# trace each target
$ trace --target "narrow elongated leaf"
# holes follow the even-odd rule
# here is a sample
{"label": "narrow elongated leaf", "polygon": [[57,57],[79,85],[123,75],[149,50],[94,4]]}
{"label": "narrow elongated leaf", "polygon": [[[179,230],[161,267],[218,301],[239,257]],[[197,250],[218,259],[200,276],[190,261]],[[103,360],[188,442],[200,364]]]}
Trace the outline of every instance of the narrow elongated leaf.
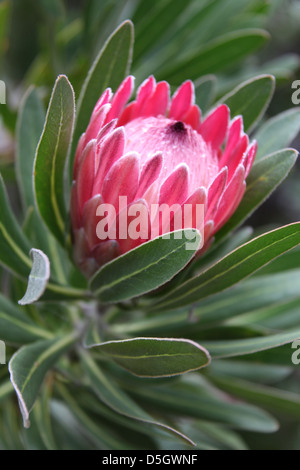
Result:
{"label": "narrow elongated leaf", "polygon": [[192,311],[192,318],[196,323],[189,322],[190,311],[186,308],[176,311],[172,309],[168,312],[159,312],[154,316],[131,322],[119,322],[111,327],[115,334],[136,335],[148,335],[159,334],[160,336],[178,333],[187,337],[198,329],[211,328],[221,322],[228,320],[232,321],[238,316],[238,325],[261,324],[265,325],[267,320],[271,321],[273,314],[276,321],[276,313],[285,310],[288,317],[289,307],[299,297],[300,287],[300,270],[292,270],[291,272],[274,274],[270,276],[254,277],[239,284],[230,289],[203,300]]}
{"label": "narrow elongated leaf", "polygon": [[12,383],[18,396],[20,408],[23,418],[24,427],[30,427],[29,414],[36,400],[41,385],[47,372],[57,361],[72,345],[77,339],[76,335],[71,335],[57,338],[50,340],[43,340],[23,347],[16,352],[11,359],[9,365],[9,369]]}
{"label": "narrow elongated leaf", "polygon": [[289,145],[298,134],[300,127],[300,108],[295,108],[283,112],[268,120],[259,128],[254,137],[257,141],[258,147],[255,159],[257,161],[261,159],[266,155],[276,151]]}
{"label": "narrow elongated leaf", "polygon": [[271,100],[275,87],[275,80],[273,76],[269,75],[262,75],[246,81],[241,84],[232,91],[221,98],[218,102],[223,103],[228,105],[230,109],[231,117],[232,118],[238,115],[243,115],[244,130],[249,133],[251,130],[264,113]]}
{"label": "narrow elongated leaf", "polygon": [[274,432],[278,427],[278,423],[266,412],[254,406],[239,402],[233,402],[224,395],[217,394],[212,390],[203,392],[201,385],[196,386],[192,384],[178,383],[180,384],[172,384],[172,387],[165,386],[136,388],[131,392],[134,397],[138,397],[158,410],[167,411],[189,417],[209,420],[214,422],[223,423],[234,427],[234,428],[260,432]]}
{"label": "narrow elongated leaf", "polygon": [[121,389],[116,387],[112,380],[109,379],[94,361],[89,354],[85,352],[81,352],[82,363],[85,371],[90,380],[90,383],[92,388],[101,401],[118,413],[139,421],[157,426],[176,435],[190,445],[195,445],[190,439],[174,429],[166,425],[156,421],[141,408]]}
{"label": "narrow elongated leaf", "polygon": [[238,208],[229,220],[224,226],[216,235],[216,244],[235,229],[259,207],[279,185],[285,179],[297,160],[297,151],[290,149],[285,149],[267,156],[253,165],[252,169],[247,180],[247,185],[245,194]]}
{"label": "narrow elongated leaf", "polygon": [[285,379],[291,375],[292,369],[291,367],[253,362],[240,359],[234,359],[230,359],[214,360],[213,364],[211,364],[208,375],[212,381],[216,377],[230,377],[230,380],[234,379],[245,380],[256,383],[267,384],[277,383]]}
{"label": "narrow elongated leaf", "polygon": [[43,133],[39,142],[36,154],[34,168],[34,184],[36,203],[40,213],[46,225],[56,238],[63,244],[64,238],[66,215],[64,196],[64,177],[65,165],[69,146],[73,130],[73,126],[75,111],[75,102],[73,89],[66,76],[61,75],[57,79],[53,90],[48,109]]}
{"label": "narrow elongated leaf", "polygon": [[216,77],[213,75],[207,75],[195,81],[195,86],[196,104],[200,107],[202,112],[205,112],[211,104],[213,100],[215,95],[216,81]]}
{"label": "narrow elongated leaf", "polygon": [[12,271],[18,276],[28,277],[31,266],[31,261],[28,255],[31,247],[14,216],[13,211],[10,205],[2,176],[0,174],[0,208],[1,206],[0,215],[0,263]]}
{"label": "narrow elongated leaf", "polygon": [[1,383],[0,388],[0,403],[6,399],[14,390],[12,385],[10,381],[9,380],[5,381],[7,382]]}
{"label": "narrow elongated leaf", "polygon": [[67,252],[57,241],[52,235],[51,233],[43,223],[39,214],[34,207],[30,207],[27,211],[25,223],[23,227],[24,232],[31,241],[33,245],[48,256],[51,267],[51,278],[61,284],[66,284],[71,269],[71,262]]}
{"label": "narrow elongated leaf", "polygon": [[16,172],[22,197],[21,200],[22,204],[27,208],[34,205],[33,183],[32,178],[34,159],[37,146],[43,129],[43,125],[45,118],[45,113],[43,104],[35,88],[30,88],[25,95],[20,108],[17,125],[17,147],[16,168]]}
{"label": "narrow elongated leaf", "polygon": [[160,377],[177,375],[194,370],[197,370],[208,365],[211,360],[207,351],[196,343],[187,339],[157,338],[134,338],[126,340],[112,341],[96,345],[98,351],[112,359],[118,364],[136,375],[143,377]]}
{"label": "narrow elongated leaf", "polygon": [[165,33],[167,28],[171,26],[175,20],[179,17],[188,6],[188,2],[174,2],[170,0],[158,3],[158,8],[154,8],[150,14],[144,16],[142,21],[138,25],[136,32],[136,42],[134,54],[136,60],[149,49],[156,45],[157,41],[159,41],[161,36]]}
{"label": "narrow elongated leaf", "polygon": [[203,345],[208,349],[213,358],[218,358],[240,356],[279,347],[285,344],[290,343],[296,339],[300,338],[300,328],[272,335],[239,340],[209,341],[203,341]]}
{"label": "narrow elongated leaf", "polygon": [[40,339],[51,338],[51,333],[42,329],[32,322],[20,308],[18,308],[2,295],[0,295],[0,336],[1,340],[14,344],[23,344]]}
{"label": "narrow elongated leaf", "polygon": [[59,18],[64,12],[64,6],[62,1],[60,0],[41,0],[41,5],[46,14],[55,18]]}
{"label": "narrow elongated leaf", "polygon": [[211,379],[215,384],[223,390],[235,396],[252,402],[260,406],[263,406],[269,410],[277,414],[280,413],[291,417],[294,419],[300,419],[300,399],[298,394],[292,392],[276,389],[269,386],[255,384],[247,380],[235,379],[233,381],[231,377],[212,376]]}
{"label": "narrow elongated leaf", "polygon": [[43,387],[41,395],[35,404],[32,414],[33,420],[36,424],[39,431],[40,436],[47,450],[58,450],[58,447],[55,438],[53,434],[53,430],[51,425],[50,408],[52,386],[49,387]]}
{"label": "narrow elongated leaf", "polygon": [[181,60],[181,62],[175,63],[166,69],[162,69],[159,75],[165,79],[173,83],[179,83],[183,80],[183,75],[193,80],[202,75],[219,72],[228,68],[236,63],[262,46],[268,38],[268,34],[264,30],[255,29],[251,30],[247,30],[230,33],[218,38],[207,45],[194,54]]}
{"label": "narrow elongated leaf", "polygon": [[84,132],[88,124],[93,110],[102,92],[108,87],[115,91],[128,72],[132,57],[133,37],[134,33],[132,21],[124,21],[113,33],[108,39],[95,60],[84,83],[79,97],[77,109],[77,117],[74,131],[74,135],[70,161],[70,171],[72,171],[72,163],[76,147],[81,134]]}
{"label": "narrow elongated leaf", "polygon": [[102,268],[95,274],[90,283],[90,287],[100,301],[109,303],[121,301],[133,298],[155,289],[171,279],[176,274],[190,261],[199,247],[201,239],[200,233],[192,229],[180,231],[176,231],[162,236],[143,244],[131,251],[117,258]]}
{"label": "narrow elongated leaf", "polygon": [[223,258],[213,266],[192,279],[187,281],[151,308],[156,310],[177,308],[196,303],[205,298],[211,295],[222,291],[232,286],[248,276],[286,251],[296,246],[300,243],[300,223],[288,225],[262,235],[241,246]]}
{"label": "narrow elongated leaf", "polygon": [[[91,417],[78,402],[78,397],[73,397],[66,388],[60,385],[59,390],[65,401],[80,424],[84,434],[89,436],[98,448],[107,450],[110,449],[132,449],[125,440],[116,437],[114,433],[111,433],[109,428],[101,423],[101,427],[94,421],[95,411],[94,409]],[[100,401],[98,405],[101,405]]]}
{"label": "narrow elongated leaf", "polygon": [[32,257],[33,261],[31,272],[29,276],[27,289],[25,294],[23,298],[17,302],[21,305],[25,305],[33,303],[39,299],[43,294],[46,288],[50,275],[50,265],[48,257],[40,250],[32,249],[30,253]]}

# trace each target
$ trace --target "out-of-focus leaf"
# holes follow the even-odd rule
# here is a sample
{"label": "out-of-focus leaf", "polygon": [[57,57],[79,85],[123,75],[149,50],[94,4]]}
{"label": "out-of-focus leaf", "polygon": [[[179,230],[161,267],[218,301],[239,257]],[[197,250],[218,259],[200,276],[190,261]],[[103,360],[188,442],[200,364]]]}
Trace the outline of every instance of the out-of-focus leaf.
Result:
{"label": "out-of-focus leaf", "polygon": [[278,423],[268,413],[254,406],[243,403],[234,403],[226,396],[218,396],[212,391],[203,393],[201,387],[188,384],[180,384],[174,384],[170,387],[166,386],[141,388],[132,390],[132,396],[143,398],[143,401],[155,406],[156,410],[162,410],[188,417],[203,419],[226,424],[237,429],[260,432],[274,432],[278,427]]}
{"label": "out-of-focus leaf", "polygon": [[41,6],[46,14],[55,18],[59,19],[64,12],[64,6],[62,0],[40,0],[40,2]]}
{"label": "out-of-focus leaf", "polygon": [[285,226],[262,235],[241,246],[223,258],[213,266],[197,276],[187,281],[156,303],[150,310],[157,310],[156,311],[182,307],[193,304],[211,295],[222,291],[232,286],[248,276],[281,254],[296,246],[300,243],[300,223]]}
{"label": "out-of-focus leaf", "polygon": [[114,32],[108,39],[95,60],[84,83],[78,100],[77,109],[77,116],[75,125],[72,149],[70,156],[70,175],[72,172],[72,166],[75,150],[80,136],[85,130],[88,124],[93,110],[102,92],[109,86],[114,92],[128,72],[132,57],[133,37],[134,31],[132,21],[125,21]]}
{"label": "out-of-focus leaf", "polygon": [[300,329],[295,329],[281,333],[261,337],[238,340],[203,341],[203,345],[208,349],[213,358],[221,358],[226,357],[241,356],[272,348],[276,348],[280,346],[291,342],[300,337]]}
{"label": "out-of-focus leaf", "polygon": [[33,180],[33,176],[32,176],[35,153],[43,129],[43,125],[45,118],[45,113],[42,102],[35,88],[30,88],[25,95],[19,111],[17,127],[17,146],[16,169],[17,176],[22,198],[20,199],[24,207],[34,206]]}
{"label": "out-of-focus leaf", "polygon": [[[23,229],[28,238],[35,247],[45,253],[49,259],[51,267],[51,279],[54,280],[60,284],[66,284],[68,281],[68,276],[72,268],[71,262],[68,254],[52,235],[43,223],[39,214],[34,207],[29,207],[24,224]],[[72,285],[72,281],[68,283]]]}
{"label": "out-of-focus leaf", "polygon": [[226,224],[220,230],[216,235],[216,244],[236,228],[259,207],[287,176],[297,160],[297,151],[290,149],[285,149],[269,155],[260,160],[254,164],[248,177],[246,190],[243,198],[238,208]]}
{"label": "out-of-focus leaf", "polygon": [[31,261],[28,254],[31,247],[14,216],[13,211],[10,205],[3,179],[0,174],[0,208],[1,206],[0,215],[0,262],[6,267],[14,272],[18,276],[28,277],[31,266]]}
{"label": "out-of-focus leaf", "polygon": [[155,420],[149,415],[122,390],[115,385],[104,373],[94,361],[88,353],[82,352],[81,354],[82,362],[85,371],[90,381],[90,384],[92,388],[101,401],[118,413],[139,421],[161,427],[165,430],[175,434],[179,439],[183,439],[186,444],[193,445],[193,442],[186,436],[185,436],[171,427]]}
{"label": "out-of-focus leaf", "polygon": [[243,120],[245,132],[250,132],[257,122],[263,115],[266,109],[269,104],[275,89],[275,81],[273,76],[269,75],[262,75],[246,81],[241,84],[231,92],[219,99],[219,103],[228,104],[232,118],[238,115],[243,115]]}
{"label": "out-of-focus leaf", "polygon": [[48,257],[40,250],[32,249],[31,254],[33,262],[31,272],[29,276],[27,289],[25,294],[23,298],[17,302],[21,305],[27,305],[33,303],[39,299],[43,294],[46,288],[50,275],[50,265]]}
{"label": "out-of-focus leaf", "polygon": [[23,344],[40,339],[51,338],[51,334],[38,326],[26,316],[26,314],[19,308],[18,308],[2,295],[0,295],[0,334],[1,340],[14,344]]}
{"label": "out-of-focus leaf", "polygon": [[32,414],[37,427],[41,438],[47,450],[58,450],[58,448],[53,431],[51,424],[50,409],[51,395],[50,391],[50,387],[43,387],[41,391],[41,395],[35,404]]}
{"label": "out-of-focus leaf", "polygon": [[137,376],[146,377],[159,377],[179,375],[180,374],[205,367],[209,364],[210,360],[209,353],[195,342],[185,339],[159,338],[133,338],[125,340],[112,341],[94,345],[98,351],[113,360],[119,365]]}
{"label": "out-of-focus leaf", "polygon": [[265,384],[269,384],[276,383],[285,379],[291,374],[291,367],[261,363],[259,362],[252,362],[241,359],[227,359],[229,360],[224,359],[220,360],[215,360],[210,366],[208,376],[211,378],[222,376],[231,378],[230,380],[240,379]]}
{"label": "out-of-focus leaf", "polygon": [[0,403],[6,399],[9,395],[11,395],[14,390],[14,389],[10,381],[9,380],[0,384]]}
{"label": "out-of-focus leaf", "polygon": [[233,378],[229,376],[225,377],[219,376],[212,376],[210,380],[221,389],[237,397],[251,402],[266,408],[277,415],[279,414],[291,417],[294,419],[300,419],[300,399],[298,394],[264,385],[260,385],[244,380]]}
{"label": "out-of-focus leaf", "polygon": [[297,135],[300,129],[300,108],[295,108],[283,112],[270,119],[263,124],[256,133],[254,137],[257,141],[258,147],[255,159],[257,161],[261,159],[266,155],[276,151],[289,145]]}
{"label": "out-of-focus leaf", "polygon": [[73,89],[66,76],[60,75],[57,79],[53,90],[48,109],[45,123],[43,133],[39,142],[36,154],[34,166],[34,186],[36,202],[39,211],[46,225],[60,243],[64,244],[64,239],[66,220],[66,212],[64,196],[65,178],[65,165],[69,146],[73,130],[73,124],[75,112],[75,102]]}
{"label": "out-of-focus leaf", "polygon": [[[203,420],[198,420],[195,422],[189,423],[189,427],[195,428],[195,439],[197,443],[197,447],[199,447],[198,441],[202,443],[207,441],[215,446],[218,450],[248,450],[247,444],[243,440],[236,431],[229,430],[228,426]],[[192,432],[190,431],[191,436],[193,436]]]}
{"label": "out-of-focus leaf", "polygon": [[213,75],[207,75],[195,81],[195,86],[196,104],[200,107],[202,112],[205,112],[211,104],[214,98],[216,85],[216,77]]}
{"label": "out-of-focus leaf", "polygon": [[90,287],[100,301],[109,303],[121,301],[133,298],[155,289],[171,279],[177,273],[190,261],[199,247],[201,240],[200,233],[193,229],[186,229],[173,232],[154,239],[147,242],[119,257],[107,264],[96,273],[91,280]]}
{"label": "out-of-focus leaf", "polygon": [[78,398],[71,395],[66,387],[59,386],[59,390],[61,395],[80,424],[84,434],[90,437],[97,447],[104,450],[113,449],[117,449],[121,450],[125,449],[129,449],[133,450],[123,437],[121,438],[115,433],[110,431],[109,427],[101,423],[101,427],[96,423],[94,418],[96,413],[93,410],[92,416],[87,413],[80,404]]}
{"label": "out-of-focus leaf", "polygon": [[291,272],[281,273],[267,276],[255,277],[236,285],[231,289],[220,293],[203,300],[191,312],[186,308],[176,311],[172,309],[165,313],[159,311],[153,316],[132,322],[119,322],[111,327],[115,334],[142,335],[146,336],[155,334],[168,335],[177,333],[186,336],[198,329],[212,328],[222,322],[234,321],[237,316],[239,325],[247,325],[253,323],[264,324],[268,325],[267,321],[275,316],[277,311],[279,316],[281,311],[285,309],[288,317],[290,303],[298,302],[300,287],[300,270],[292,270]]}
{"label": "out-of-focus leaf", "polygon": [[139,22],[136,31],[136,38],[134,52],[134,59],[138,60],[142,54],[144,54],[158,42],[163,33],[165,33],[167,28],[171,26],[176,19],[182,15],[183,11],[187,8],[189,1],[181,2],[175,2],[172,0],[166,0],[166,1],[158,3],[157,8],[155,8],[148,14],[143,17],[142,21]]}
{"label": "out-of-focus leaf", "polygon": [[299,291],[296,297],[288,301],[272,305],[256,311],[246,313],[236,318],[229,323],[233,324],[244,325],[259,324],[264,327],[272,329],[288,329],[299,326],[300,300]]}
{"label": "out-of-focus leaf", "polygon": [[20,409],[23,417],[24,428],[30,427],[29,414],[36,400],[41,385],[47,372],[67,350],[69,350],[77,338],[74,334],[49,340],[44,340],[24,346],[15,353],[11,359],[9,365],[9,369],[11,376],[11,381],[14,387],[19,400]]}
{"label": "out-of-focus leaf", "polygon": [[258,30],[246,30],[227,34],[211,42],[192,55],[188,55],[179,62],[160,70],[159,76],[174,84],[178,84],[188,77],[193,80],[198,78],[199,76],[218,72],[225,70],[234,65],[245,57],[264,45],[269,36],[265,31],[257,29]]}
{"label": "out-of-focus leaf", "polygon": [[0,65],[2,65],[2,59],[4,56],[4,54],[6,46],[6,37],[9,21],[9,16],[11,8],[11,4],[12,3],[7,0],[1,2],[0,7]]}

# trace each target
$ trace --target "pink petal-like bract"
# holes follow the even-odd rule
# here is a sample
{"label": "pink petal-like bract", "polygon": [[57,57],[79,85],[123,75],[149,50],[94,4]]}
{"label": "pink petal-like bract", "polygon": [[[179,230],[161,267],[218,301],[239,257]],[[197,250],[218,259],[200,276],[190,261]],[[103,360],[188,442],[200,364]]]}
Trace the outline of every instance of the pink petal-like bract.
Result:
{"label": "pink petal-like bract", "polygon": [[74,261],[88,278],[104,264],[147,241],[152,238],[177,229],[195,228],[201,232],[202,242],[199,255],[209,247],[215,234],[233,214],[242,199],[246,186],[245,179],[248,175],[254,160],[257,146],[255,141],[250,142],[243,129],[243,119],[239,115],[230,120],[230,111],[225,104],[218,105],[203,120],[200,109],[195,103],[194,84],[187,79],[170,98],[170,85],[164,81],[157,83],[152,75],[139,86],[135,101],[129,102],[134,84],[134,77],[128,76],[113,95],[110,89],[105,90],[96,104],[86,131],[80,138],[75,156],[71,200],[71,214]]}

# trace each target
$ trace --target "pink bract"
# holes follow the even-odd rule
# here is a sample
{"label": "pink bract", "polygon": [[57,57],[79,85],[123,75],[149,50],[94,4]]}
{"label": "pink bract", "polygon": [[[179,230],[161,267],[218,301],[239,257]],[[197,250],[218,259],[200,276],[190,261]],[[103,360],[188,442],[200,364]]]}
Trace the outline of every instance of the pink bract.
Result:
{"label": "pink bract", "polygon": [[[147,239],[113,239],[101,240],[97,237],[96,228],[99,218],[96,214],[97,207],[102,203],[114,205],[119,220],[119,196],[125,196],[129,206],[136,202],[143,205],[148,217],[151,204],[183,205],[188,204],[193,208],[200,204],[204,206],[204,220],[202,228],[204,236],[204,249],[208,246],[213,236],[231,216],[238,206],[244,194],[246,185],[245,180],[252,166],[256,152],[256,142],[249,143],[249,139],[243,130],[243,119],[239,115],[230,121],[230,111],[226,105],[220,104],[202,121],[200,108],[194,102],[194,87],[191,81],[184,82],[170,99],[170,86],[165,80],[157,83],[152,75],[139,86],[135,100],[128,104],[134,86],[134,77],[128,76],[113,95],[109,88],[100,97],[94,109],[87,130],[80,138],[75,156],[71,204],[71,218],[75,261],[88,278],[105,263],[143,243]],[[195,219],[192,227],[199,228]],[[160,232],[165,233],[162,226]]]}

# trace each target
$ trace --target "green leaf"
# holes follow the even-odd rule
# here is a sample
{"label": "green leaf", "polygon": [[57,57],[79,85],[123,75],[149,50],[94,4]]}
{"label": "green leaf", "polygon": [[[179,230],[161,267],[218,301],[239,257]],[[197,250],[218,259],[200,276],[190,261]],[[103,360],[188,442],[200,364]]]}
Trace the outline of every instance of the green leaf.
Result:
{"label": "green leaf", "polygon": [[[110,326],[115,335],[138,335],[149,336],[154,334],[162,336],[177,333],[186,337],[198,330],[212,328],[219,323],[234,319],[238,316],[239,325],[259,324],[264,323],[282,310],[289,314],[289,302],[294,303],[299,296],[300,286],[300,270],[293,270],[289,272],[266,276],[254,277],[241,283],[226,291],[221,292],[202,301],[192,311],[192,318],[186,308],[176,311],[172,309],[165,313],[158,311],[155,315],[131,322],[119,322]],[[191,318],[194,322],[189,321]]]}
{"label": "green leaf", "polygon": [[37,207],[46,225],[60,243],[64,244],[64,240],[66,213],[64,194],[64,175],[66,159],[73,130],[73,126],[75,111],[75,106],[74,93],[71,85],[66,76],[60,75],[57,79],[53,90],[48,109],[45,123],[43,133],[39,142],[36,154],[34,168],[34,187]]}
{"label": "green leaf", "polygon": [[300,108],[294,108],[283,112],[268,120],[259,128],[254,137],[257,141],[258,147],[256,157],[255,156],[256,162],[261,159],[266,155],[276,151],[289,145],[298,134],[300,127]]}
{"label": "green leaf", "polygon": [[105,89],[110,87],[114,92],[128,73],[132,57],[133,39],[134,31],[132,21],[124,21],[112,34],[108,39],[95,60],[84,83],[78,100],[77,113],[70,162],[70,171],[72,174],[72,165],[76,147],[81,134],[85,131],[90,119],[93,110],[100,96]]}
{"label": "green leaf", "polygon": [[205,367],[209,364],[210,360],[209,354],[200,346],[196,343],[187,339],[157,338],[133,338],[124,340],[106,342],[101,344],[93,345],[101,353],[113,360],[119,365],[134,374],[141,377],[161,377],[178,375]]}
{"label": "green leaf", "polygon": [[274,92],[275,86],[275,80],[273,76],[269,75],[262,75],[246,81],[241,84],[229,93],[218,100],[218,103],[222,103],[227,104],[230,110],[231,118],[239,115],[243,115],[244,130],[249,133],[263,115],[270,102]]}
{"label": "green leaf", "polygon": [[40,0],[41,6],[47,15],[51,16],[56,19],[60,18],[61,16],[64,12],[64,6],[62,0]]}
{"label": "green leaf", "polygon": [[24,311],[18,308],[2,295],[0,293],[0,338],[6,342],[14,344],[23,344],[40,339],[51,338],[52,335],[47,331],[42,329],[30,320],[26,315]]}
{"label": "green leaf", "polygon": [[195,88],[196,102],[200,107],[202,112],[205,112],[212,102],[214,98],[216,85],[216,77],[213,75],[207,75],[195,81]]}
{"label": "green leaf", "polygon": [[298,394],[288,391],[281,390],[271,387],[250,382],[247,380],[236,379],[229,376],[225,377],[216,377],[214,376],[210,378],[215,384],[223,390],[239,398],[247,400],[264,407],[277,414],[282,414],[298,420],[300,419],[300,399]]}
{"label": "green leaf", "polygon": [[26,428],[30,426],[29,418],[29,414],[36,400],[41,385],[47,372],[67,350],[69,350],[77,338],[74,334],[49,340],[43,340],[23,347],[16,352],[11,359],[9,365],[9,369],[12,383],[14,387],[19,400],[20,409],[23,417],[23,423]]}
{"label": "green leaf", "polygon": [[254,406],[239,402],[232,402],[231,398],[224,394],[217,393],[212,387],[208,390],[203,390],[203,384],[185,383],[179,382],[171,386],[141,387],[132,390],[132,396],[142,398],[148,406],[152,405],[158,412],[162,411],[193,418],[203,419],[219,423],[223,423],[235,428],[259,432],[273,432],[278,429],[278,423],[266,412]]}
{"label": "green leaf", "polygon": [[221,360],[214,360],[210,367],[207,375],[208,375],[211,380],[214,380],[214,377],[230,377],[232,380],[239,379],[265,384],[277,383],[287,378],[291,374],[292,368],[285,366],[273,365],[256,362],[247,361],[240,359],[223,359]]}
{"label": "green leaf", "polygon": [[203,75],[220,72],[221,70],[225,70],[234,65],[245,57],[264,45],[266,41],[269,37],[267,31],[256,29],[251,30],[235,31],[218,38],[202,48],[195,53],[184,58],[179,62],[172,65],[167,68],[160,71],[159,76],[162,77],[172,83],[177,84],[187,77],[193,80]]}
{"label": "green leaf", "polygon": [[29,276],[27,289],[25,294],[23,298],[17,302],[21,305],[27,305],[33,303],[39,299],[43,294],[46,288],[50,275],[50,265],[48,257],[40,250],[32,249],[30,253],[32,257],[33,261],[31,272]]}
{"label": "green leaf", "polygon": [[288,225],[262,235],[241,246],[223,258],[213,266],[192,279],[187,281],[157,303],[150,310],[174,309],[193,304],[211,295],[222,291],[232,286],[248,276],[278,256],[299,244],[300,242],[300,223]]}
{"label": "green leaf", "polygon": [[11,394],[14,390],[12,385],[10,381],[9,380],[5,381],[7,382],[1,383],[0,388],[0,403],[5,400],[7,399],[7,397],[11,395]]}
{"label": "green leaf", "polygon": [[[280,303],[276,303],[255,311],[250,311],[236,318],[230,322],[231,324],[246,325],[258,324],[263,327],[274,330],[276,329],[280,330],[289,329],[293,327],[298,327],[299,323],[299,287],[297,293],[291,300]],[[297,273],[292,271],[294,275]],[[278,289],[282,289],[281,285]]]}
{"label": "green leaf", "polygon": [[291,342],[296,339],[300,338],[300,329],[295,329],[281,333],[266,336],[239,340],[209,341],[203,341],[204,348],[206,347],[213,358],[219,358],[241,356],[269,349],[276,348],[280,346]]}
{"label": "green leaf", "polygon": [[38,429],[40,437],[44,445],[47,450],[58,450],[58,449],[51,424],[50,409],[51,396],[51,392],[52,386],[46,386],[42,388],[40,397],[36,402],[32,414],[33,419]]}
{"label": "green leaf", "polygon": [[154,47],[158,41],[160,41],[161,37],[166,31],[167,28],[171,26],[176,19],[181,16],[183,12],[188,6],[188,2],[175,2],[172,0],[168,0],[163,2],[159,2],[156,9],[155,8],[149,13],[143,17],[141,21],[137,23],[134,59],[137,60],[150,49]]}
{"label": "green leaf", "polygon": [[16,139],[17,143],[16,170],[17,177],[21,194],[21,201],[24,207],[34,206],[34,202],[33,183],[32,178],[34,159],[37,146],[43,129],[43,125],[45,118],[45,113],[43,104],[36,90],[32,86],[26,93],[22,102],[18,116],[17,129],[17,135]]}
{"label": "green leaf", "polygon": [[[68,283],[68,280],[68,276],[72,268],[71,262],[67,252],[57,241],[52,235],[51,233],[43,223],[39,214],[32,205],[27,212],[25,222],[23,226],[23,231],[31,241],[33,246],[34,246],[46,254],[49,259],[51,267],[51,278],[62,285]],[[73,282],[69,282],[70,286]]]}
{"label": "green leaf", "polygon": [[31,261],[27,254],[31,247],[14,216],[13,211],[10,205],[3,179],[0,174],[0,208],[1,206],[0,215],[0,263],[2,264],[17,275],[27,278],[29,274],[31,266]]}
{"label": "green leaf", "polygon": [[130,299],[151,291],[167,282],[189,262],[199,247],[201,239],[200,233],[193,229],[187,229],[185,230],[180,230],[164,235],[145,243],[107,264],[96,273],[91,280],[90,284],[90,288],[101,302],[111,303]]}
{"label": "green leaf", "polygon": [[285,149],[271,154],[254,164],[248,177],[246,190],[242,200],[238,208],[229,220],[216,235],[216,244],[231,233],[235,229],[260,206],[279,185],[285,179],[297,160],[297,151],[290,149]]}
{"label": "green leaf", "polygon": [[[99,406],[104,407],[99,401],[92,396],[87,397],[88,402],[84,402],[77,396],[72,395],[72,393],[64,387],[60,385],[59,387],[59,391],[63,398],[65,403],[66,403],[80,424],[80,426],[84,435],[88,435],[98,448],[107,450],[110,449],[133,449],[126,441],[126,435],[121,438],[113,432],[106,423],[101,422],[101,426],[95,419],[99,411]],[[113,419],[111,415],[116,415],[112,411],[108,409],[108,423],[111,424]],[[90,410],[90,414],[84,409],[90,405],[91,399],[95,408]],[[115,428],[114,422],[112,428]]]}
{"label": "green leaf", "polygon": [[12,7],[12,3],[7,0],[6,1],[2,1],[0,5],[0,64],[2,67],[2,63],[4,58],[7,45],[7,34],[10,22],[10,18]]}
{"label": "green leaf", "polygon": [[190,439],[171,427],[155,420],[148,414],[120,388],[116,386],[112,380],[108,378],[100,368],[94,361],[88,353],[81,351],[81,357],[84,370],[88,377],[92,388],[101,401],[116,412],[120,414],[139,421],[160,427],[169,432],[184,440],[186,444],[195,445]]}

